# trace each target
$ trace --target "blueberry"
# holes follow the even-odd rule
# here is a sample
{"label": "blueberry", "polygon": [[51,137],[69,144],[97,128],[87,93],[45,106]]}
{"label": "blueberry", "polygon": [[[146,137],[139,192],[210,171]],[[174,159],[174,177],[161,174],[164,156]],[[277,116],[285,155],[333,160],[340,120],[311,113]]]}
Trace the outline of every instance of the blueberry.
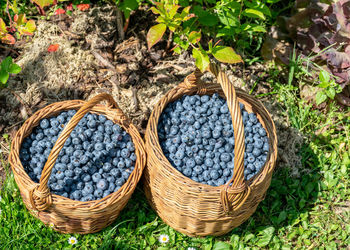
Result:
{"label": "blueberry", "polygon": [[98,198],[102,198],[103,194],[103,190],[99,189],[96,189],[94,192],[94,196]]}
{"label": "blueberry", "polygon": [[64,173],[66,177],[73,177],[74,173],[73,171],[68,169],[68,171],[67,169]]}
{"label": "blueberry", "polygon": [[117,179],[115,184],[118,186],[121,186],[119,187],[123,186],[124,182],[125,184],[125,179],[123,177],[119,177],[121,178]]}
{"label": "blueberry", "polygon": [[88,128],[92,129],[96,128],[97,124],[95,120],[89,120],[87,123]]}
{"label": "blueberry", "polygon": [[261,155],[261,150],[255,147],[252,153],[255,157],[257,157]]}
{"label": "blueberry", "polygon": [[184,159],[185,155],[185,154],[184,150],[180,150],[175,153],[176,158],[180,160]]}
{"label": "blueberry", "polygon": [[210,175],[211,179],[215,180],[219,178],[219,174],[217,170],[214,169],[210,171]]}
{"label": "blueberry", "polygon": [[83,190],[82,191],[82,195],[85,196],[86,196],[93,193],[94,189],[92,185],[90,184],[86,184]]}
{"label": "blueberry", "polygon": [[112,168],[112,164],[108,162],[106,163],[104,163],[103,168],[103,170],[107,173],[109,173]]}
{"label": "blueberry", "polygon": [[193,170],[197,175],[201,175],[203,172],[203,171],[202,167],[197,165],[197,166],[194,167]]}
{"label": "blueberry", "polygon": [[249,155],[247,159],[248,162],[251,163],[255,162],[255,157],[253,155]]}
{"label": "blueberry", "polygon": [[82,196],[82,192],[79,190],[77,190],[73,192],[72,195],[73,199],[76,200],[80,200]]}
{"label": "blueberry", "polygon": [[112,193],[111,191],[107,190],[106,189],[103,193],[103,197],[105,197]]}
{"label": "blueberry", "polygon": [[86,173],[82,175],[82,180],[85,182],[89,182],[91,180],[91,176],[87,173]]}
{"label": "blueberry", "polygon": [[186,161],[186,165],[187,167],[192,169],[194,166],[195,168],[196,162],[192,159],[190,159]]}
{"label": "blueberry", "polygon": [[67,115],[71,117],[75,115],[76,114],[76,110],[69,110],[67,113]]}
{"label": "blueberry", "polygon": [[232,174],[231,170],[228,168],[226,169],[224,169],[223,172],[223,176],[226,177],[230,177]]}
{"label": "blueberry", "polygon": [[263,146],[263,149],[261,149],[265,152],[268,152],[269,150],[269,146],[268,142],[265,142]]}
{"label": "blueberry", "polygon": [[40,122],[40,126],[42,129],[46,129],[49,128],[50,124],[50,122],[46,119],[42,119]]}
{"label": "blueberry", "polygon": [[192,169],[189,167],[185,167],[183,171],[183,174],[188,177],[190,177],[192,173]]}
{"label": "blueberry", "polygon": [[206,158],[204,162],[207,167],[212,167],[214,164],[213,160],[209,158],[207,158],[207,160]]}
{"label": "blueberry", "polygon": [[96,185],[97,188],[102,190],[106,190],[108,188],[108,184],[106,180],[102,179],[98,181]]}
{"label": "blueberry", "polygon": [[229,153],[222,153],[220,157],[220,160],[224,162],[229,162],[231,159],[231,157]]}
{"label": "blueberry", "polygon": [[225,184],[225,180],[223,178],[219,178],[217,181],[216,186],[220,186]]}
{"label": "blueberry", "polygon": [[126,148],[125,148],[121,150],[121,156],[124,158],[128,158],[130,155],[130,151]]}
{"label": "blueberry", "polygon": [[101,178],[101,174],[97,173],[94,173],[92,176],[92,178],[93,182],[97,183]]}

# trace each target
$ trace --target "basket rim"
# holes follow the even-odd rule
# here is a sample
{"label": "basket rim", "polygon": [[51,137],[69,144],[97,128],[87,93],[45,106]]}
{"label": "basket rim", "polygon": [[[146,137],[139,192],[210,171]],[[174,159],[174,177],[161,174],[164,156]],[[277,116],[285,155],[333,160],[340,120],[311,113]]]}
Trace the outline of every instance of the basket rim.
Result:
{"label": "basket rim", "polygon": [[[125,194],[126,194],[135,188],[141,177],[145,166],[146,160],[145,146],[141,136],[135,126],[131,122],[124,124],[119,121],[120,115],[116,115],[112,118],[106,114],[104,114],[108,119],[122,127],[130,136],[135,146],[135,154],[140,161],[136,160],[133,170],[126,181],[117,192],[114,192],[98,200],[86,201],[73,200],[69,198],[55,194],[49,189],[52,197],[52,205],[71,205],[75,204],[80,210],[90,210],[91,208],[95,208],[104,203],[108,203],[108,201],[113,199],[113,203],[117,202],[124,196],[120,196],[123,190]],[[21,133],[24,135],[29,134],[38,124],[38,122],[31,124],[33,125],[26,130],[24,125],[29,123],[35,120],[35,116],[39,114],[38,120],[51,117],[64,111],[73,110],[71,109],[77,110],[87,101],[79,100],[68,100],[64,101],[52,103],[37,111],[23,123],[21,127],[17,132],[12,141],[9,162],[14,173],[25,180],[30,185],[25,185],[25,188],[18,185],[20,190],[24,188],[28,191],[28,187],[38,185],[39,183],[34,182],[29,176],[25,170],[19,157],[20,153],[20,149],[24,139],[29,135],[23,136],[21,141],[19,138]],[[97,109],[105,110],[105,112],[111,112],[121,110],[118,108],[113,108],[107,105],[97,104],[88,112],[96,114],[103,114]],[[55,109],[56,111],[43,115],[39,115],[42,112],[48,109]],[[64,104],[71,104],[71,107],[64,108],[60,107]],[[17,147],[14,147],[14,142],[20,140]],[[134,185],[130,186],[129,185],[134,179],[135,181]],[[142,147],[136,147],[136,140],[140,145]],[[101,208],[102,211],[105,208]]]}
{"label": "basket rim", "polygon": [[[145,139],[146,139],[146,150],[152,150],[153,154],[156,147],[161,150],[163,158],[166,160],[166,164],[160,164],[162,169],[167,169],[169,173],[173,176],[184,178],[188,184],[201,189],[215,191],[219,193],[225,185],[225,184],[218,186],[213,186],[195,181],[183,174],[174,167],[173,166],[165,155],[159,142],[158,129],[157,128],[160,116],[168,104],[177,100],[186,95],[212,95],[215,93],[206,93],[214,91],[226,100],[220,85],[212,82],[205,85],[210,90],[205,93],[201,92],[195,88],[193,88],[187,93],[182,93],[178,96],[177,92],[182,89],[182,83],[169,90],[154,106],[148,122]],[[260,113],[261,119],[257,118],[266,130],[269,142],[269,149],[268,156],[263,166],[258,173],[248,180],[243,180],[250,186],[254,186],[258,184],[264,170],[269,162],[273,161],[270,172],[274,167],[274,163],[277,156],[277,138],[275,125],[271,116],[261,101],[250,95],[241,89],[234,86],[239,101],[242,100],[252,106],[248,101],[244,100],[244,95],[256,101],[266,114],[268,119],[262,123],[260,119],[264,120]],[[268,133],[265,123],[269,122],[272,126],[272,134]],[[149,143],[152,132],[157,139],[155,144]],[[155,129],[151,129],[150,125],[152,120],[154,120],[156,125]],[[170,98],[168,102],[160,102],[166,98]],[[274,150],[271,150],[271,145],[273,146]],[[170,169],[166,168],[170,166]]]}

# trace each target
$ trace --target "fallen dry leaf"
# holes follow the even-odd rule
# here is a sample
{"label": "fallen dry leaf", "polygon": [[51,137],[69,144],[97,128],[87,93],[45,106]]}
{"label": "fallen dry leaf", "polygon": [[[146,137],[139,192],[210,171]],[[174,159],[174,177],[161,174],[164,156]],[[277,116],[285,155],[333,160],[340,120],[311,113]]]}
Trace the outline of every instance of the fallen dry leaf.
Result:
{"label": "fallen dry leaf", "polygon": [[56,8],[55,15],[65,14],[65,10],[60,8],[58,8],[57,10]]}
{"label": "fallen dry leaf", "polygon": [[77,7],[80,11],[84,11],[89,9],[90,7],[90,5],[88,4],[78,4]]}
{"label": "fallen dry leaf", "polygon": [[48,47],[47,51],[51,53],[52,52],[56,52],[58,50],[59,46],[59,44],[52,44]]}

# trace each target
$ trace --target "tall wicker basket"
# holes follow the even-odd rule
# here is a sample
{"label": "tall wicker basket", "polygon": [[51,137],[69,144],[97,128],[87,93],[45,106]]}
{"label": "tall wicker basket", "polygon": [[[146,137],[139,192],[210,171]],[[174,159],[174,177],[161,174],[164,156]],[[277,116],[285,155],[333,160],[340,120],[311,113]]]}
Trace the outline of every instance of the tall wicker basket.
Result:
{"label": "tall wicker basket", "polygon": [[[268,112],[259,101],[242,91],[234,88],[224,73],[216,65],[212,64],[208,68],[217,78],[218,84],[204,84],[200,79],[201,73],[197,71],[190,75],[180,84],[168,92],[156,105],[150,117],[145,137],[146,141],[147,163],[144,173],[144,187],[147,198],[151,205],[165,222],[176,230],[190,236],[223,235],[244,222],[254,213],[260,201],[262,201],[270,184],[273,170],[275,165],[277,153],[277,138],[274,124]],[[167,104],[176,100],[184,95],[205,94],[210,94],[217,93],[226,98],[232,118],[235,138],[234,161],[234,174],[230,181],[224,185],[216,187],[198,183],[186,177],[173,167],[164,155],[160,146],[157,130],[158,121],[161,114]],[[240,110],[239,102],[244,104],[247,112],[254,112],[267,132],[270,148],[265,165],[256,176],[248,181],[244,181],[244,129]]]}
{"label": "tall wicker basket", "polygon": [[[142,174],[143,169],[146,162],[146,155],[143,141],[136,128],[123,113],[110,95],[104,93],[96,96],[87,102],[78,100],[60,102],[49,105],[38,111],[24,123],[17,133],[12,143],[11,153],[9,159],[12,169],[24,203],[29,211],[36,217],[48,225],[51,225],[55,230],[66,233],[76,233],[85,234],[99,231],[113,222],[127,203],[133,192]],[[135,146],[135,151],[137,158],[134,169],[125,184],[117,191],[99,200],[84,202],[72,200],[61,196],[50,193],[47,184],[53,167],[61,149],[74,128],[84,116],[88,112],[105,115],[109,119],[123,127],[128,134],[130,135]],[[58,114],[63,111],[72,109],[79,110],[72,118],[61,133],[49,156],[41,174],[40,183],[34,183],[25,171],[21,163],[19,155],[21,144],[25,138],[31,133],[32,129],[38,125],[41,119],[50,117]],[[97,104],[104,100],[108,101],[108,106]]]}

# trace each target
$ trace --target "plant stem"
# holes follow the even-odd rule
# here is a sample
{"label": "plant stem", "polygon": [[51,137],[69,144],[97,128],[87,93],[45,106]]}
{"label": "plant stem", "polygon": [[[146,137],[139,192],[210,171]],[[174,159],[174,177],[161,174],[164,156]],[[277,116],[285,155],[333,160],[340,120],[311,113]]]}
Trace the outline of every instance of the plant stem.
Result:
{"label": "plant stem", "polygon": [[170,47],[172,41],[173,33],[171,30],[167,41],[166,51],[169,51]]}
{"label": "plant stem", "polygon": [[5,46],[0,45],[0,49],[1,48],[8,50],[9,50],[19,56],[20,54],[18,52],[11,48],[9,48]]}
{"label": "plant stem", "polygon": [[130,17],[128,17],[125,21],[124,29],[124,33],[126,33],[126,31],[127,31],[130,19]]}
{"label": "plant stem", "polygon": [[8,15],[10,23],[10,27],[12,28],[13,24],[13,22],[9,12],[9,1],[7,0],[6,8],[6,12]]}

